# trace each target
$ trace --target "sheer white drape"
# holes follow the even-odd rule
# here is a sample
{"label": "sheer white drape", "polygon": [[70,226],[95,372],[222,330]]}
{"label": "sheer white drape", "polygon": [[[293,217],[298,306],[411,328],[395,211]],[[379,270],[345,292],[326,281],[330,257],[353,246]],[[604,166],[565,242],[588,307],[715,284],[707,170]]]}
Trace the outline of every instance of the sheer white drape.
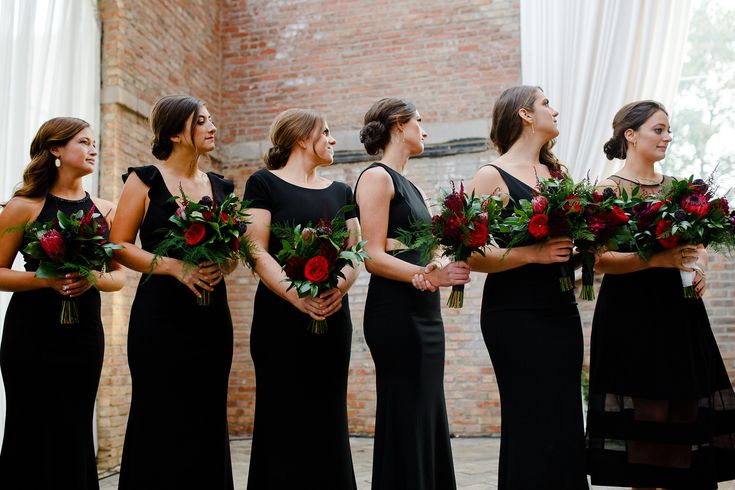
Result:
{"label": "sheer white drape", "polygon": [[[23,170],[29,161],[29,150],[31,141],[41,123],[53,117],[62,116],[79,117],[89,122],[96,133],[99,128],[99,92],[100,82],[99,65],[101,36],[95,0],[0,0],[0,106],[3,114],[0,118],[0,201],[6,202],[21,179]],[[0,444],[4,427],[5,409],[4,390],[0,382]],[[0,318],[4,319],[9,293],[0,293]],[[96,193],[96,175],[85,181],[85,187],[92,193]],[[15,268],[22,268],[22,261],[16,260]]]}
{"label": "sheer white drape", "polygon": [[575,178],[583,178],[589,171],[590,179],[603,178],[612,173],[620,162],[608,162],[601,148],[612,134],[611,125],[615,113],[626,103],[641,99],[654,99],[662,102],[671,110],[682,67],[690,14],[690,0],[521,0],[521,35],[522,79],[524,84],[541,86],[549,97],[552,106],[560,111],[559,126],[560,134],[554,151],[569,168]]}

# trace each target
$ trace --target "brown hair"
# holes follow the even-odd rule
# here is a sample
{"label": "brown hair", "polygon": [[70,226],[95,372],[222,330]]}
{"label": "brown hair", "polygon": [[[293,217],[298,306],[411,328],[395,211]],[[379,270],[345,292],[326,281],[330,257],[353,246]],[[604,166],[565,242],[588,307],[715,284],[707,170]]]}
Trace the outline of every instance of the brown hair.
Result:
{"label": "brown hair", "polygon": [[171,137],[181,133],[184,129],[188,120],[192,119],[190,138],[193,145],[196,126],[196,121],[203,106],[205,105],[203,101],[188,95],[172,95],[163,97],[156,102],[149,118],[149,124],[154,136],[151,145],[151,151],[154,157],[159,160],[166,160],[173,151],[173,144]]}
{"label": "brown hair", "polygon": [[49,120],[42,124],[38,130],[30,146],[30,154],[31,160],[23,172],[23,181],[21,187],[14,192],[14,196],[29,197],[45,197],[57,177],[57,170],[55,166],[55,156],[50,152],[51,148],[64,146],[77,134],[84,129],[90,127],[89,123],[81,119],[69,117],[58,117]]}
{"label": "brown hair", "polygon": [[286,164],[293,148],[299,140],[307,140],[317,124],[323,126],[327,121],[321,113],[311,110],[294,108],[282,112],[275,117],[270,129],[269,136],[272,146],[263,157],[267,168],[273,170],[281,168]]}
{"label": "brown hair", "polygon": [[[492,126],[489,138],[501,155],[507,152],[514,143],[521,137],[523,130],[523,121],[517,112],[523,108],[532,113],[534,112],[533,106],[538,97],[538,92],[543,90],[539,87],[522,85],[512,87],[503,91],[496,101],[493,109]],[[539,159],[541,163],[548,167],[552,176],[562,171],[559,161],[551,150],[555,143],[554,139],[544,144],[540,152]]]}
{"label": "brown hair", "polygon": [[668,117],[668,114],[663,104],[652,100],[645,100],[630,103],[622,107],[615,115],[612,123],[613,135],[603,146],[603,150],[609,160],[616,158],[623,160],[627,157],[627,147],[628,143],[625,137],[625,132],[629,129],[637,131],[641,125],[658,111],[663,111]]}
{"label": "brown hair", "polygon": [[364,117],[364,126],[360,132],[360,141],[363,143],[368,154],[373,155],[384,149],[390,140],[391,129],[397,124],[403,124],[409,121],[411,118],[416,116],[416,108],[413,103],[403,100],[395,98],[383,98],[373,104]]}

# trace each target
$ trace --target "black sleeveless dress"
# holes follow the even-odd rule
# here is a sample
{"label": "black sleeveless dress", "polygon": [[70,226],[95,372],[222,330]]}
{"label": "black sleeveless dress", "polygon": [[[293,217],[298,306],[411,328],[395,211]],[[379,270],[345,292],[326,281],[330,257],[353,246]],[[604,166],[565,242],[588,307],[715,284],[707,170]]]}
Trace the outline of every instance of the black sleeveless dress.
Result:
{"label": "black sleeveless dress", "polygon": [[[364,334],[376,366],[377,400],[372,485],[373,490],[447,490],[456,488],[443,385],[445,352],[445,342],[439,292],[419,291],[410,284],[372,275],[367,295],[364,316]],[[409,229],[414,220],[430,221],[431,217],[420,191],[404,176],[382,163],[374,163],[366,169],[381,167],[391,176],[395,192],[389,208],[388,238],[396,238],[398,228]],[[423,267],[418,250],[395,254],[398,259]]]}
{"label": "black sleeveless dress", "polygon": [[[348,296],[343,296],[341,309],[327,318],[327,333],[313,335],[308,329],[311,318],[273,292],[261,280],[255,296],[250,345],[256,376],[256,405],[252,446],[248,478],[248,490],[302,489],[307,490],[354,490],[356,486],[349,441],[347,414],[347,389],[352,333]],[[244,198],[251,201],[251,207],[268,210],[271,214],[271,223],[316,225],[321,218],[332,219],[343,206],[352,204],[353,199],[351,187],[336,181],[324,189],[310,189],[291,184],[265,169],[260,169],[247,180]],[[281,248],[280,239],[270,236],[269,252],[274,258]],[[345,219],[355,218],[354,210],[345,213]]]}
{"label": "black sleeveless dress", "polygon": [[[501,399],[501,443],[498,489],[571,490],[588,488],[585,471],[584,436],[581,393],[581,374],[583,359],[583,333],[573,291],[561,292],[559,285],[559,270],[557,264],[531,264],[488,275],[484,287],[481,314],[482,333],[493,365]],[[531,187],[494,165],[506,183],[511,199],[532,199]],[[513,207],[510,203],[503,213],[510,214]]]}
{"label": "black sleeveless dress", "polygon": [[[100,315],[100,292],[93,287],[75,299],[79,315],[79,324],[60,325],[62,295],[50,288],[13,293],[6,314],[0,351],[0,366],[5,387],[7,408],[4,437],[0,459],[0,488],[7,489],[19,488],[44,490],[54,488],[87,490],[99,488],[93,441],[93,412],[104,355],[104,335]],[[70,215],[79,210],[88,211],[94,204],[88,194],[79,202],[48,195],[36,222],[47,222],[54,218],[58,210]],[[36,259],[25,256],[25,270],[34,271],[39,267]],[[24,237],[21,250],[29,243]],[[100,216],[99,220],[106,228],[107,224]]]}
{"label": "black sleeveless dress", "polygon": [[[735,479],[735,395],[712,331],[703,300],[684,298],[678,268],[649,268],[633,273],[604,275],[596,306],[592,327],[590,373],[590,401],[588,409],[587,440],[589,468],[593,484],[704,490],[717,488],[717,482]],[[634,184],[613,175],[613,180],[630,191]],[[641,185],[645,191],[656,192],[660,188]]]}
{"label": "black sleeveless dress", "polygon": [[[119,488],[132,490],[194,488],[233,489],[228,435],[227,412],[228,381],[233,351],[233,330],[224,280],[213,290],[211,306],[198,306],[195,295],[174,277],[167,275],[142,275],[130,313],[128,337],[128,360],[132,378],[132,398],[122,458]],[[134,172],[149,189],[150,204],[140,228],[140,240],[143,249],[152,252],[165,234],[174,225],[167,220],[176,210],[178,204],[169,200],[171,196],[157,166],[129,167],[129,173]],[[208,172],[215,201],[220,202],[235,189],[233,183],[214,173]]]}

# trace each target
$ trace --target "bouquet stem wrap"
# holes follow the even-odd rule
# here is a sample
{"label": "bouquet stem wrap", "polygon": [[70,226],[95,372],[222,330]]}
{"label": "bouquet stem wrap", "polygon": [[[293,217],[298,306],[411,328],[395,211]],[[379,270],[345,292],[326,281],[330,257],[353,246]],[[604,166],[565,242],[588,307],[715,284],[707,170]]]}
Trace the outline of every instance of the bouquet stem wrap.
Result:
{"label": "bouquet stem wrap", "polygon": [[583,251],[581,252],[582,270],[582,286],[580,294],[580,299],[585,300],[594,300],[595,296],[593,284],[594,284],[594,278],[595,254],[593,253]]}
{"label": "bouquet stem wrap", "polygon": [[309,332],[313,334],[323,334],[327,332],[328,328],[326,320],[318,320],[312,319],[309,326]]}
{"label": "bouquet stem wrap", "polygon": [[463,308],[464,285],[453,285],[448,301],[447,306],[451,308]]}
{"label": "bouquet stem wrap", "polygon": [[79,323],[79,316],[77,304],[76,300],[72,299],[63,299],[61,305],[60,324],[65,325],[71,325]]}
{"label": "bouquet stem wrap", "polygon": [[212,297],[212,291],[210,291],[205,289],[201,289],[200,292],[201,296],[197,298],[197,304],[200,306],[210,306]]}
{"label": "bouquet stem wrap", "polygon": [[[679,270],[682,282],[683,290],[683,297],[692,299],[697,297],[694,289],[693,282],[695,278],[696,274],[696,270],[691,272]],[[697,269],[697,260],[683,264],[687,267]]]}
{"label": "bouquet stem wrap", "polygon": [[571,259],[568,261],[559,263],[560,275],[559,282],[561,291],[565,292],[573,289],[572,271],[573,269],[571,266]]}

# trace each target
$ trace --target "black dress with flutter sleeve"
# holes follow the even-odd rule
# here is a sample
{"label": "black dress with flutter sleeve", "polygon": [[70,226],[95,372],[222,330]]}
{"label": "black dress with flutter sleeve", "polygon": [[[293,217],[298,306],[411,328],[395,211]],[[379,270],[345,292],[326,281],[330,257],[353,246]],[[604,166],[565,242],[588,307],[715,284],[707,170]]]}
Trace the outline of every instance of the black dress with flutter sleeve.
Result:
{"label": "black dress with flutter sleeve", "polygon": [[[132,398],[122,458],[119,488],[132,490],[193,488],[232,490],[233,484],[230,457],[227,415],[228,380],[233,354],[233,329],[224,279],[214,288],[210,306],[199,306],[194,294],[183,284],[171,275],[142,275],[131,310],[128,334],[128,361],[132,378]],[[130,168],[148,188],[150,204],[139,230],[141,247],[151,253],[173,225],[169,220],[177,208],[158,168],[152,165]],[[234,189],[233,183],[210,171],[209,176],[214,202],[222,202]]]}
{"label": "black dress with flutter sleeve", "polygon": [[[322,334],[311,333],[309,327],[311,318],[269,289],[264,282],[260,280],[255,297],[250,342],[256,377],[256,402],[253,438],[247,486],[249,490],[303,489],[308,490],[355,490],[356,486],[349,441],[347,418],[347,384],[351,347],[352,332],[348,296],[343,296],[341,309],[327,318],[327,331]],[[306,188],[289,183],[266,169],[260,169],[247,180],[244,198],[251,202],[251,207],[269,211],[272,224],[315,225],[323,218],[331,220],[344,206],[352,204],[352,190],[345,183],[333,182],[324,189]],[[275,257],[282,247],[280,240],[271,234],[269,238],[269,253]],[[343,213],[346,220],[355,217],[353,210]]]}

